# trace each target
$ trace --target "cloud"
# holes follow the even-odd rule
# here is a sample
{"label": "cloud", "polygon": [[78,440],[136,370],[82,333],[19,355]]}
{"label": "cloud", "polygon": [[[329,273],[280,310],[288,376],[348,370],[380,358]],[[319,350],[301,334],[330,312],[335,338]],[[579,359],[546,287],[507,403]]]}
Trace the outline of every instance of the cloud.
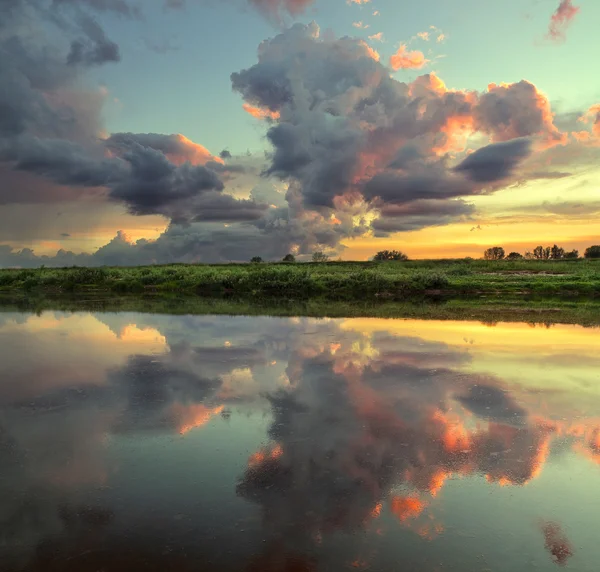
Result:
{"label": "cloud", "polygon": [[[275,22],[282,23],[286,16],[296,17],[304,12],[315,0],[243,0],[243,2],[248,4],[268,19]],[[171,9],[181,9],[185,7],[187,0],[165,0],[165,7]]]}
{"label": "cloud", "polygon": [[391,56],[389,62],[391,68],[395,71],[402,69],[420,69],[425,66],[428,62],[423,53],[417,50],[413,51],[408,51],[407,46],[404,44],[399,47],[396,53]]}
{"label": "cloud", "polygon": [[554,13],[552,14],[548,31],[548,37],[552,40],[558,42],[566,40],[566,31],[580,10],[580,7],[573,5],[573,0],[560,0],[559,5]]}
{"label": "cloud", "polygon": [[465,173],[471,180],[479,182],[494,182],[508,178],[519,164],[532,153],[531,140],[520,138],[504,142],[492,144],[479,149],[468,156],[461,163],[455,167],[455,171]]}
{"label": "cloud", "polygon": [[[7,56],[0,67],[0,107],[8,112],[0,114],[0,174],[1,202],[58,201],[84,196],[112,201],[137,216],[166,216],[171,226],[157,241],[132,244],[120,238],[85,259],[96,265],[100,260],[151,261],[245,260],[252,256],[276,257],[293,251],[301,256],[319,248],[341,253],[343,240],[374,231],[379,233],[413,229],[470,216],[472,209],[465,200],[471,196],[492,192],[547,171],[543,164],[551,147],[568,142],[566,135],[556,126],[549,101],[532,83],[492,84],[483,92],[450,89],[434,74],[424,74],[409,82],[396,81],[375,50],[360,38],[323,36],[315,22],[306,25],[296,24],[260,44],[255,64],[231,75],[232,88],[242,96],[244,108],[255,117],[263,118],[269,149],[265,157],[241,160],[227,155],[218,156],[180,134],[132,133],[102,134],[102,104],[108,93],[84,91],[86,65],[67,65],[65,49],[47,48],[42,42],[22,34],[1,44]],[[80,16],[107,9],[127,17],[121,4],[77,5],[67,0],[59,5],[67,43],[83,38],[93,43],[94,32],[86,33]],[[12,264],[31,265],[42,260],[31,252],[4,248],[4,258]],[[0,25],[19,31],[31,15],[19,10]],[[309,3],[276,3],[267,9],[296,13]],[[258,172],[267,186],[274,181],[278,190],[248,195],[253,186],[259,187]],[[532,153],[526,153],[523,144],[511,141],[530,137]],[[55,262],[74,259],[73,253],[60,252]],[[564,153],[581,153],[582,145],[564,147]],[[476,150],[486,136],[493,143],[486,149]],[[36,10],[37,18],[44,22],[45,15]],[[476,151],[467,156],[467,144]],[[401,56],[411,59],[405,49]]]}
{"label": "cloud", "polygon": [[383,42],[383,32],[381,32],[368,36],[370,40],[375,41]]}
{"label": "cloud", "polygon": [[80,28],[85,34],[87,38],[72,40],[70,52],[67,57],[67,63],[70,65],[76,65],[80,64],[89,66],[100,65],[110,62],[116,62],[120,61],[120,54],[118,45],[107,38],[99,24],[93,18],[83,15],[79,17]]}
{"label": "cloud", "polygon": [[51,0],[54,5],[68,4],[73,5],[84,5],[99,12],[114,12],[127,17],[140,17],[140,7],[125,0]]}
{"label": "cloud", "polygon": [[447,200],[443,199],[419,199],[408,203],[397,205],[391,204],[385,205],[380,212],[381,216],[372,223],[373,228],[378,236],[385,236],[390,233],[412,231],[431,226],[443,226],[469,217],[476,211],[474,206],[460,199]]}
{"label": "cloud", "polygon": [[474,111],[476,127],[480,130],[489,134],[494,141],[505,141],[516,138],[538,135],[545,146],[567,143],[566,134],[560,132],[554,124],[554,116],[548,98],[529,82],[523,80],[517,83],[509,84],[489,84],[487,92],[481,95],[479,102]]}
{"label": "cloud", "polygon": [[245,111],[252,116],[258,119],[265,120],[275,120],[279,118],[279,112],[252,106],[246,102],[243,106],[244,111]]}
{"label": "cloud", "polygon": [[138,145],[159,151],[171,162],[177,165],[181,165],[188,162],[194,165],[205,165],[209,162],[216,162],[223,163],[222,158],[218,158],[211,154],[205,147],[190,140],[181,134],[173,134],[169,135],[152,133],[116,133],[109,136],[104,142],[107,148],[113,152],[119,154],[135,149]]}

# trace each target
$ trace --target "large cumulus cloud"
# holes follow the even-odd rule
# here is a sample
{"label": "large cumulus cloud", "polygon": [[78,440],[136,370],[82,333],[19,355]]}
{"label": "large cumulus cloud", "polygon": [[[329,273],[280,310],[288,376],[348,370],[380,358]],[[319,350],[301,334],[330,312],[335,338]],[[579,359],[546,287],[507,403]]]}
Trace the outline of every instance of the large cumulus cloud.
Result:
{"label": "large cumulus cloud", "polygon": [[[437,200],[442,213],[451,211],[441,201],[493,191],[507,183],[529,155],[530,145],[543,146],[563,142],[564,138],[554,124],[549,102],[533,85],[525,81],[514,84],[497,86],[493,84],[483,93],[450,90],[434,75],[421,76],[409,84],[395,80],[363,41],[347,37],[336,39],[322,38],[315,23],[306,26],[297,24],[259,47],[257,64],[232,75],[232,85],[249,104],[276,114],[267,136],[274,148],[267,173],[299,184],[305,208],[316,210],[334,207],[336,197],[352,195],[385,204],[406,204],[412,201]],[[494,143],[529,138],[506,146],[494,145],[456,166],[468,135],[488,136]]]}

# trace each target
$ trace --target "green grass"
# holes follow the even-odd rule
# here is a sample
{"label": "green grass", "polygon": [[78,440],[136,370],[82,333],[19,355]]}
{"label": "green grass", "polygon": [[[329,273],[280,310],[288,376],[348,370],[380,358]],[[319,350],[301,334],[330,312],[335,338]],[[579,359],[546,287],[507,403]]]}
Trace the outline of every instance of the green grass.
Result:
{"label": "green grass", "polygon": [[233,295],[251,300],[291,299],[296,300],[316,299],[350,301],[371,301],[379,299],[404,300],[416,297],[478,298],[484,301],[495,297],[572,298],[600,298],[600,261],[583,260],[569,261],[528,261],[500,262],[463,259],[457,260],[425,260],[379,263],[365,262],[235,264],[225,265],[169,265],[165,266],[40,269],[0,269],[0,292],[57,293],[174,293],[207,297]]}

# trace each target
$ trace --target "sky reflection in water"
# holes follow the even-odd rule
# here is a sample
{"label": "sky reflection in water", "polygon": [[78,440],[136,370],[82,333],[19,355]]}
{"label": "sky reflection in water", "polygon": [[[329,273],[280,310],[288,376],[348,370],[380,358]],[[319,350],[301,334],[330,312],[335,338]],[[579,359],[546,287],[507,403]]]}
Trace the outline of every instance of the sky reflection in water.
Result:
{"label": "sky reflection in water", "polygon": [[0,313],[0,558],[3,570],[178,570],[295,572],[337,570],[444,571],[597,570],[600,554],[597,538],[597,498],[600,486],[600,358],[597,329],[560,325],[542,326],[401,320],[279,318],[46,312],[41,315]]}

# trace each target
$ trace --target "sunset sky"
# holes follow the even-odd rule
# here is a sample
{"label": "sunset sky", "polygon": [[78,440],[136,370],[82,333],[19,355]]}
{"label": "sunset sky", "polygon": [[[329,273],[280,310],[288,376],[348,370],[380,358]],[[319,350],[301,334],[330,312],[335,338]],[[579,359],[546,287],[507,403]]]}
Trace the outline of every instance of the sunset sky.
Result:
{"label": "sunset sky", "polygon": [[383,248],[398,248],[414,258],[480,256],[486,247],[496,245],[521,252],[555,242],[570,250],[600,243],[597,219],[600,212],[600,86],[592,67],[600,55],[596,29],[600,14],[597,0],[506,0],[502,2],[427,0],[412,3],[393,0],[5,0],[0,9],[0,266],[245,261],[256,255],[274,261],[291,251],[303,259],[320,249],[336,258],[365,260]]}

